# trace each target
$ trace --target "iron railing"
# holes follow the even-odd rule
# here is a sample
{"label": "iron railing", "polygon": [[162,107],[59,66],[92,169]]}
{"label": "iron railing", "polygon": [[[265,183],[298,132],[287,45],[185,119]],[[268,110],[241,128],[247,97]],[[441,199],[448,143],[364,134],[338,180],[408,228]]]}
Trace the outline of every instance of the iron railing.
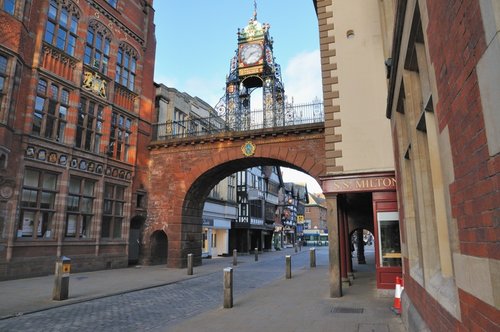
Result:
{"label": "iron railing", "polygon": [[168,121],[164,123],[159,123],[153,124],[153,140],[168,140],[173,139],[204,136],[224,133],[237,132],[292,126],[324,122],[324,110],[321,102],[307,104],[289,105],[285,106],[285,112],[280,111],[275,112],[270,115],[265,113],[261,110],[256,110],[238,114],[233,114],[229,115],[225,114],[202,118],[197,118],[189,115],[185,120],[179,121]]}

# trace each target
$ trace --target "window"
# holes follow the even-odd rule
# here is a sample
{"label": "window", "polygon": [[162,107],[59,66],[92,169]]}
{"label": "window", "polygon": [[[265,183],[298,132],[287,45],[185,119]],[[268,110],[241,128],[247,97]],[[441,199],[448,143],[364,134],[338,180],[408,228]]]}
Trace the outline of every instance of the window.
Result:
{"label": "window", "polygon": [[209,194],[209,197],[215,199],[221,199],[220,184],[220,183],[214,186]]}
{"label": "window", "polygon": [[132,120],[129,118],[116,112],[113,112],[111,122],[110,139],[108,149],[108,155],[118,160],[128,161],[128,153],[130,145],[130,140]]}
{"label": "window", "polygon": [[76,137],[76,147],[84,149],[96,153],[100,153],[100,147],[103,125],[104,107],[94,101],[82,97],[79,104]]}
{"label": "window", "polygon": [[256,218],[263,218],[262,207],[262,201],[260,200],[250,200],[250,216]]}
{"label": "window", "polygon": [[64,142],[64,133],[66,124],[69,100],[69,91],[60,87],[59,85],[50,82],[44,79],[40,79],[37,88],[37,95],[35,101],[34,114],[32,128],[32,133],[36,135],[62,142]]}
{"label": "window", "polygon": [[118,0],[106,0],[108,4],[110,4],[112,7],[117,8],[117,6]]}
{"label": "window", "polygon": [[[15,11],[16,4],[16,0],[3,0],[3,6],[2,4],[2,6],[3,10],[12,15],[14,15]],[[2,0],[0,0],[1,3],[2,1]]]}
{"label": "window", "polygon": [[135,52],[131,50],[131,48],[121,45],[118,50],[116,61],[117,61],[116,68],[116,72],[115,81],[133,91],[134,90],[136,71],[136,57]]}
{"label": "window", "polygon": [[71,2],[67,2],[67,4],[63,4],[62,1],[51,0],[48,12],[48,19],[45,31],[44,40],[48,43],[53,45],[71,55],[74,55],[77,37],[77,28],[79,15],[75,7]]}
{"label": "window", "polygon": [[175,108],[174,113],[174,118],[172,131],[174,136],[183,136],[186,132],[186,114],[183,112]]}
{"label": "window", "polygon": [[124,196],[125,188],[114,184],[106,183],[104,191],[104,206],[101,233],[101,238],[121,238],[122,233],[122,229],[124,205]]}
{"label": "window", "polygon": [[93,208],[95,181],[71,176],[69,184],[69,190],[67,202],[67,215],[65,233],[65,237],[89,238],[91,235],[91,230],[93,214]]}
{"label": "window", "polygon": [[229,176],[228,179],[228,201],[235,202],[236,200],[236,187],[235,183],[236,181],[234,173],[233,175]]}
{"label": "window", "polygon": [[17,235],[19,237],[44,238],[52,238],[52,221],[55,211],[54,206],[56,194],[57,175],[53,173],[31,169],[25,169],[21,198],[21,209]]}
{"label": "window", "polygon": [[399,217],[398,212],[377,212],[378,229],[379,239],[379,252],[380,266],[401,266],[401,249],[400,244],[399,221]]}
{"label": "window", "polygon": [[3,97],[5,93],[6,88],[7,74],[7,69],[8,59],[0,54],[0,106],[2,103]]}
{"label": "window", "polygon": [[109,32],[104,28],[94,21],[89,24],[90,25],[88,29],[84,57],[84,63],[104,74],[107,74],[109,59],[110,43]]}

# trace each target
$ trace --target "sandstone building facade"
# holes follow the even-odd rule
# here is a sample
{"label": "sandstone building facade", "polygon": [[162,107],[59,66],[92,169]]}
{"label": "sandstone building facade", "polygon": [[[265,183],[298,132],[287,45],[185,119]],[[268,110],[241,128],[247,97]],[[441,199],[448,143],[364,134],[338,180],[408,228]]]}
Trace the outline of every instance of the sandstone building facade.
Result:
{"label": "sandstone building facade", "polygon": [[73,271],[127,266],[129,258],[129,231],[142,217],[145,198],[144,185],[147,148],[150,138],[150,125],[154,99],[153,73],[156,42],[154,32],[152,1],[135,0],[127,1],[16,0],[1,2],[0,21],[2,36],[0,47],[0,246],[0,279],[53,273],[54,259],[59,256],[71,256]]}
{"label": "sandstone building facade", "polygon": [[[442,1],[408,0],[374,2],[318,0],[313,2],[317,10],[320,36],[326,118],[325,122],[326,140],[327,172],[323,185],[329,208],[329,226],[338,224],[342,232],[341,202],[338,187],[349,187],[350,183],[336,181],[348,168],[343,159],[358,150],[341,148],[344,140],[358,140],[358,134],[347,131],[344,113],[355,113],[348,103],[349,95],[362,96],[370,102],[358,110],[364,115],[376,113],[379,121],[384,113],[390,120],[385,126],[382,139],[376,125],[360,128],[372,142],[361,151],[380,149],[385,152],[393,150],[397,193],[397,217],[399,222],[404,290],[402,297],[402,317],[409,331],[494,331],[500,328],[499,234],[498,229],[500,202],[498,183],[499,175],[500,120],[498,87],[500,82],[500,4],[494,0],[468,1]],[[332,295],[339,296],[339,270],[334,262],[331,275]],[[372,75],[378,76],[376,85],[381,89],[372,95],[364,93],[362,88],[371,81]],[[371,22],[373,27],[367,31],[361,28]],[[379,96],[382,103],[375,108],[374,102]],[[375,64],[369,61],[376,56]],[[363,58],[368,52],[370,59]],[[381,82],[385,75],[387,82]]]}

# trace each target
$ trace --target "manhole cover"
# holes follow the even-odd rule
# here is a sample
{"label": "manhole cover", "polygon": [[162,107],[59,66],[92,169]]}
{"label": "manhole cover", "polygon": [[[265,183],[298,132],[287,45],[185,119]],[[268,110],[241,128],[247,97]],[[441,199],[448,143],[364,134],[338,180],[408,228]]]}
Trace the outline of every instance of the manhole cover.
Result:
{"label": "manhole cover", "polygon": [[362,308],[358,308],[340,307],[335,307],[331,309],[331,313],[338,313],[355,314],[359,314],[363,313],[364,309]]}

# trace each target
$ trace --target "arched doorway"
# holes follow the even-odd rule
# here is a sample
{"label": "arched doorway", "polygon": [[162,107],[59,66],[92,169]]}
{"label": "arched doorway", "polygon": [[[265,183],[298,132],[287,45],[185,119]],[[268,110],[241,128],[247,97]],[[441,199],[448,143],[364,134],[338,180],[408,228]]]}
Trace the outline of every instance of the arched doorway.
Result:
{"label": "arched doorway", "polygon": [[151,251],[151,264],[154,265],[167,264],[168,258],[168,238],[165,232],[161,231],[156,231],[152,234],[150,239]]}
{"label": "arched doorway", "polygon": [[130,225],[129,240],[128,257],[128,261],[129,265],[133,265],[138,264],[141,251],[141,235],[143,227],[145,220],[145,218],[141,216],[136,216],[132,218]]}

